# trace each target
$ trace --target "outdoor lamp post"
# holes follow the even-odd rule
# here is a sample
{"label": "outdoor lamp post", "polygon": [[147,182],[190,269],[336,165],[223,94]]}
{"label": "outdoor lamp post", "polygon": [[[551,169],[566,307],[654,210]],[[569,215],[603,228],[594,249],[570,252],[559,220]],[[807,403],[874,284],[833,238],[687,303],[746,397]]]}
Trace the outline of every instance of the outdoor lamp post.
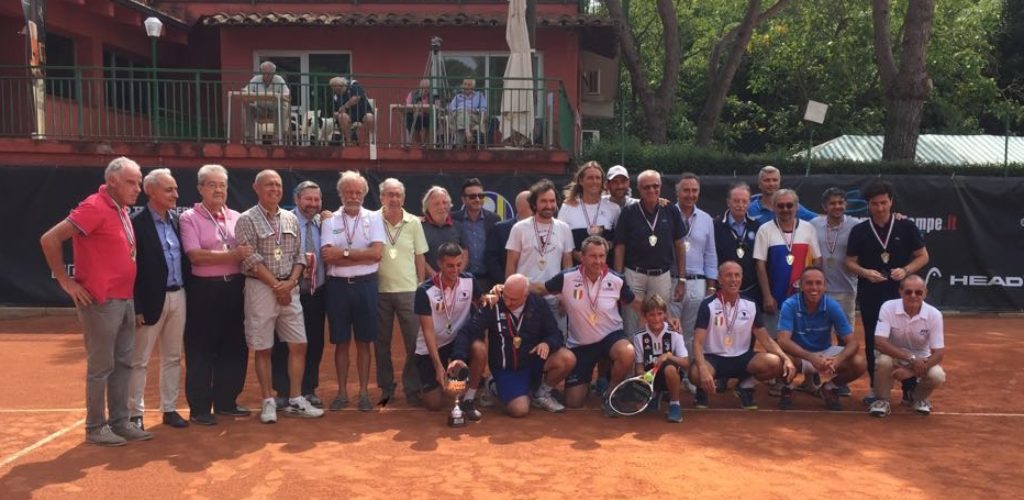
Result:
{"label": "outdoor lamp post", "polygon": [[151,132],[155,141],[158,137],[157,100],[158,100],[157,83],[157,42],[162,33],[163,24],[158,17],[150,17],[144,20],[144,25],[147,35],[150,39],[151,43],[151,62],[150,109]]}

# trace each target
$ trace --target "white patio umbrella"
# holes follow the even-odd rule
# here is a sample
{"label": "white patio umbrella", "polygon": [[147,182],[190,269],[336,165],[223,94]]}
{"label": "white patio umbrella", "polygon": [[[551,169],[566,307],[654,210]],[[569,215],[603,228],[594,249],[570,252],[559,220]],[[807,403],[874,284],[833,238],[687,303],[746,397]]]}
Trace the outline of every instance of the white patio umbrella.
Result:
{"label": "white patio umbrella", "polygon": [[532,140],[534,124],[534,87],[530,45],[526,19],[526,0],[509,0],[508,19],[506,29],[506,40],[510,49],[510,54],[504,74],[501,108],[501,130],[503,140],[508,140],[516,132]]}

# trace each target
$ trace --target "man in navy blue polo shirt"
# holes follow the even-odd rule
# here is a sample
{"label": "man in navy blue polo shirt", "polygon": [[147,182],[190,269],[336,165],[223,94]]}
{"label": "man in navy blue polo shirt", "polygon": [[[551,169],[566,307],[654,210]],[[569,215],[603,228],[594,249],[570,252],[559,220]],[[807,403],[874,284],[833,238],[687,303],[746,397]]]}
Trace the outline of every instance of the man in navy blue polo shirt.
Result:
{"label": "man in navy blue polo shirt", "polygon": [[[825,293],[825,274],[821,268],[812,266],[804,269],[800,278],[801,292],[788,298],[782,305],[779,320],[779,345],[794,361],[799,363],[798,369],[808,378],[817,373],[825,384],[819,392],[828,410],[842,411],[838,387],[848,384],[863,375],[866,370],[866,360],[859,353],[859,344],[852,334],[853,330],[841,305]],[[793,387],[791,383],[783,387],[779,407],[784,410],[792,408]],[[845,341],[845,345],[832,345],[832,330]]]}
{"label": "man in navy blue polo shirt", "polygon": [[[757,221],[759,225],[770,222],[775,218],[772,200],[775,192],[781,187],[781,173],[775,166],[767,165],[761,169],[758,175],[758,186],[761,192],[752,197],[748,209],[748,215]],[[798,203],[796,214],[800,220],[810,221],[819,215]]]}

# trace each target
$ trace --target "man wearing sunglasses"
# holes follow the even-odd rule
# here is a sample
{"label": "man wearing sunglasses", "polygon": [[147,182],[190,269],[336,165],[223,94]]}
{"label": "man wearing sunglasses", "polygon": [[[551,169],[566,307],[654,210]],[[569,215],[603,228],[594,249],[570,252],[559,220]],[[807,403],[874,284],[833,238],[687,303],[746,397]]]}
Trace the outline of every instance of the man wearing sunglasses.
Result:
{"label": "man wearing sunglasses", "polygon": [[499,221],[499,217],[494,213],[484,208],[486,196],[482,182],[477,178],[469,178],[463,183],[461,196],[463,204],[461,209],[451,213],[452,220],[457,222],[460,230],[463,245],[468,249],[469,259],[467,270],[473,275],[478,286],[483,290],[489,290],[493,284],[488,277],[485,255],[486,251],[487,234],[491,232]]}
{"label": "man wearing sunglasses", "polygon": [[877,351],[873,389],[877,398],[870,407],[869,414],[879,418],[888,416],[892,412],[889,400],[893,380],[914,380],[918,382],[912,393],[911,403],[915,412],[928,416],[933,409],[929,400],[931,393],[945,382],[945,373],[940,364],[944,356],[944,339],[943,316],[936,308],[924,302],[927,295],[926,284],[920,276],[911,275],[901,281],[899,288],[900,298],[886,301],[880,309],[875,338]]}

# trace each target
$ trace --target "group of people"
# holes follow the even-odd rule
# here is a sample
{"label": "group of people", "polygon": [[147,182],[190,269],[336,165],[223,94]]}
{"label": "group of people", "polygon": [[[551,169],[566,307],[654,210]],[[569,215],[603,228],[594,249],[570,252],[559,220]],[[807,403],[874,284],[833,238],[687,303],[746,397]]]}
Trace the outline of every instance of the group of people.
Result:
{"label": "group of people", "polygon": [[[470,376],[458,404],[467,419],[479,421],[483,404],[497,404],[513,417],[526,416],[532,407],[554,412],[584,406],[591,392],[597,392],[606,415],[614,416],[606,394],[623,379],[658,367],[655,408],[667,399],[667,420],[682,421],[682,392],[691,392],[696,408],[704,408],[735,379],[734,392],[743,408],[756,410],[755,389],[760,381],[786,410],[799,390],[817,393],[829,410],[839,410],[850,383],[868,372],[872,389],[865,399],[871,416],[889,416],[892,382],[902,381],[903,401],[924,415],[931,412],[930,393],[944,381],[942,314],[926,303],[926,283],[916,274],[929,260],[921,234],[910,220],[892,212],[892,187],[880,181],[865,189],[870,218],[858,221],[845,214],[845,191],[829,188],[822,197],[823,216],[802,207],[794,191],[780,188],[780,172],[770,165],[759,172],[757,196],[742,182],[729,187],[726,213],[714,217],[699,208],[700,179],[684,173],[675,187],[677,201],[662,198],[662,175],[650,169],[636,176],[639,198],[630,197],[630,176],[622,165],[605,170],[594,161],[581,166],[562,193],[546,178],[516,196],[516,218],[504,221],[484,208],[486,193],[478,178],[464,181],[458,212],[446,188],[433,186],[422,197],[422,218],[405,210],[405,185],[391,177],[379,184],[380,210],[366,209],[367,180],[355,171],[342,172],[335,187],[342,204],[335,213],[323,209],[321,186],[307,180],[293,189],[294,210],[283,210],[284,185],[275,170],[259,171],[252,186],[259,203],[241,213],[227,207],[228,171],[220,165],[204,165],[197,174],[201,201],[178,215],[178,184],[168,169],[154,169],[144,176],[135,161],[121,157],[107,165],[104,185],[40,238],[44,255],[58,283],[76,304],[88,353],[86,441],[108,447],[151,438],[143,419],[147,363],[159,342],[161,416],[165,426],[217,425],[217,417],[246,417],[253,411],[239,404],[251,349],[260,390],[259,420],[273,424],[279,415],[312,419],[349,406],[348,379],[351,344],[356,344],[357,409],[370,412],[370,362],[375,359],[381,406],[395,398],[398,387],[390,349],[396,324],[406,355],[400,378],[405,401],[431,409],[443,408],[448,376],[465,369]],[[326,338],[333,344],[338,391],[328,403],[317,395]],[[855,304],[860,307],[865,333],[865,357],[852,333]],[[176,411],[182,353],[189,419]],[[61,248],[73,239],[75,276],[68,277]],[[128,216],[142,189],[147,195],[146,207]]]}

